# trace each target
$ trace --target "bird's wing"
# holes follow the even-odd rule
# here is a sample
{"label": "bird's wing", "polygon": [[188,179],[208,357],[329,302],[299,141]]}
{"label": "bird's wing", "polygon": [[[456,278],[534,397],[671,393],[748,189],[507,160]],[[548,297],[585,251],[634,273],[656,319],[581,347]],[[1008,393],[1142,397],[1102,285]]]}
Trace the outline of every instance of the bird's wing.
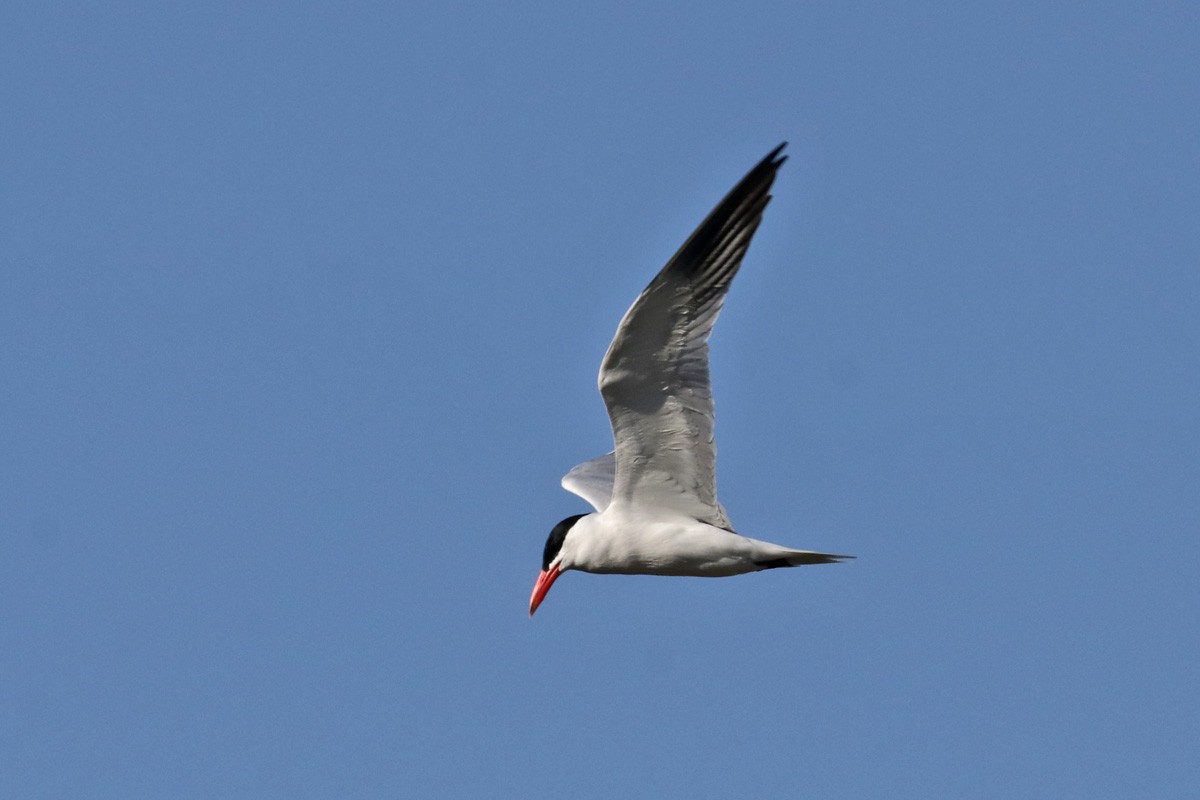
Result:
{"label": "bird's wing", "polygon": [[610,452],[574,467],[560,480],[563,488],[583,498],[599,512],[604,510],[609,504],[611,499],[615,473],[615,452]]}
{"label": "bird's wing", "polygon": [[714,425],[707,342],[725,297],[770,198],[769,191],[783,157],[781,144],[757,165],[724,198],[645,289],[624,316],[601,365],[598,382],[614,431],[615,457],[612,500],[653,505],[678,511],[717,527],[730,528],[729,520],[716,499]]}
{"label": "bird's wing", "polygon": [[[615,452],[610,452],[575,466],[562,478],[561,483],[566,490],[584,499],[599,512],[604,510],[611,502],[616,466]],[[725,509],[718,503],[718,508],[722,517],[727,519]]]}

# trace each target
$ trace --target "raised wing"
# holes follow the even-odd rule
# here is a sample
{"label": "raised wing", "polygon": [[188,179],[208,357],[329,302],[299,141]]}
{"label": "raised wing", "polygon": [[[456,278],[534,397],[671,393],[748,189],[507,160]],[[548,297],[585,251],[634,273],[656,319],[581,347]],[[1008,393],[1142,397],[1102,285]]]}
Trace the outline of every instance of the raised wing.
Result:
{"label": "raised wing", "polygon": [[583,498],[598,511],[602,511],[609,505],[612,495],[615,473],[615,452],[610,452],[596,458],[575,466],[560,480],[563,488]]}
{"label": "raised wing", "polygon": [[655,503],[719,527],[730,528],[729,520],[716,499],[714,421],[707,342],[727,291],[761,220],[778,167],[786,160],[780,145],[758,164],[723,199],[647,287],[624,316],[601,365],[598,383],[609,413],[615,440],[615,470],[611,495],[614,501]]}

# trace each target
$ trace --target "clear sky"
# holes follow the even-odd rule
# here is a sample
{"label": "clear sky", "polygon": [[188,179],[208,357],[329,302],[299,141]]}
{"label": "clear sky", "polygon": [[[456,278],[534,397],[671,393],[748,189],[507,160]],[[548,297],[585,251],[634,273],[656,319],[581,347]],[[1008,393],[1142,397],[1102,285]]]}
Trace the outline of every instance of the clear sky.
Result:
{"label": "clear sky", "polygon": [[[0,9],[0,790],[2,798],[1192,798],[1200,782],[1200,174],[1200,15],[1194,3],[335,3],[10,3]],[[586,505],[557,486],[562,472],[611,446],[594,375],[621,313],[702,217],[748,168],[783,139],[791,156],[712,340],[721,498],[744,534],[859,557],[855,562],[714,580],[566,574],[531,621],[525,612],[547,533]]]}

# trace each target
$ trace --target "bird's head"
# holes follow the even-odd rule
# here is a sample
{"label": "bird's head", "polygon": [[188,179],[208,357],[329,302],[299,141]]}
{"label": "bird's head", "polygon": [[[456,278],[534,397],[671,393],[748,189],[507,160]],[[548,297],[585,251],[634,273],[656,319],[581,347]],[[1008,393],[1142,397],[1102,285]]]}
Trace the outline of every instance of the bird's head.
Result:
{"label": "bird's head", "polygon": [[564,552],[564,545],[571,530],[578,521],[585,516],[581,514],[568,517],[557,524],[552,530],[547,538],[543,553],[542,569],[534,586],[530,601],[529,614],[532,616],[559,575],[572,567],[568,557],[569,547]]}

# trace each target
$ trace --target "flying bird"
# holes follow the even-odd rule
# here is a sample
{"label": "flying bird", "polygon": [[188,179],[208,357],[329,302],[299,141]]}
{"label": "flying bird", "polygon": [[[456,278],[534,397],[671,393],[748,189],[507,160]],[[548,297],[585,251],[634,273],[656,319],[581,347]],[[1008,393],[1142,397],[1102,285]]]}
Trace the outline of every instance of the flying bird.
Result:
{"label": "flying bird", "polygon": [[780,155],[787,143],[776,148],[752,169],[714,209],[639,296],[621,320],[601,365],[598,381],[614,434],[615,450],[572,468],[562,479],[562,486],[590,503],[596,511],[567,517],[553,528],[545,544],[542,567],[531,596],[529,612],[532,616],[557,578],[569,569],[592,573],[719,577],[777,568],[837,562],[849,556],[794,549],[737,534],[716,495],[714,421],[707,342],[726,295],[771,197],[769,191],[786,156]]}

